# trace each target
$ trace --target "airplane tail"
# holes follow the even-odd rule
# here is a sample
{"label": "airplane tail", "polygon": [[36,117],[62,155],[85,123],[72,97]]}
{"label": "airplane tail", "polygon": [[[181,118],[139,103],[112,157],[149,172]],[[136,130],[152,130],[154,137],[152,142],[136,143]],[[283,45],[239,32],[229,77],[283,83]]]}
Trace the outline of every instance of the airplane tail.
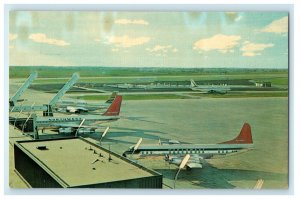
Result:
{"label": "airplane tail", "polygon": [[102,114],[105,116],[118,116],[120,112],[120,109],[122,101],[122,96],[118,95],[116,95],[116,96],[112,103],[109,107],[105,113]]}
{"label": "airplane tail", "polygon": [[111,104],[113,102],[117,95],[117,92],[113,92],[110,97],[105,103],[107,103]]}
{"label": "airplane tail", "polygon": [[197,85],[193,79],[190,80],[191,84],[191,87],[197,87]]}
{"label": "airplane tail", "polygon": [[250,125],[248,123],[244,123],[244,124],[240,132],[240,133],[235,139],[228,141],[220,143],[221,144],[251,144],[253,143],[251,129]]}

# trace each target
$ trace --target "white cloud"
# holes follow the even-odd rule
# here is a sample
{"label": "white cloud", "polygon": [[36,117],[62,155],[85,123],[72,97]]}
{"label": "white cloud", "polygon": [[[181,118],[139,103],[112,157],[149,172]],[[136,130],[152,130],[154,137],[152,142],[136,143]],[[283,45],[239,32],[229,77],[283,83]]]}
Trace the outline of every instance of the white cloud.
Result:
{"label": "white cloud", "polygon": [[48,38],[45,34],[41,33],[37,33],[35,34],[31,34],[29,37],[29,39],[33,40],[34,42],[41,43],[45,43],[51,45],[64,46],[71,45],[63,40],[61,40],[50,38]]}
{"label": "white cloud", "polygon": [[260,31],[264,32],[275,33],[281,34],[289,32],[288,31],[288,18],[287,16],[280,19],[276,20],[275,20]]}
{"label": "white cloud", "polygon": [[146,21],[141,19],[129,20],[131,19],[118,19],[114,21],[116,22],[114,23],[124,25],[130,24],[141,25],[146,25],[150,24]]}
{"label": "white cloud", "polygon": [[259,53],[249,52],[245,52],[244,51],[243,56],[248,57],[252,57],[258,55],[262,55]]}
{"label": "white cloud", "polygon": [[10,32],[9,36],[9,40],[12,41],[16,39],[17,39],[18,35],[16,34],[11,34]]}
{"label": "white cloud", "polygon": [[171,45],[157,45],[152,48],[147,48],[145,49],[151,53],[155,53],[156,56],[161,56],[168,55],[166,54],[170,52],[174,53],[178,52],[178,49],[174,47]]}
{"label": "white cloud", "polygon": [[107,42],[105,43],[112,44],[113,44],[119,47],[128,48],[135,46],[144,44],[150,41],[150,37],[135,37],[137,38],[132,37],[132,38],[126,35],[123,36],[118,37],[116,36],[112,36],[107,38]]}
{"label": "white cloud", "polygon": [[217,34],[219,35],[215,35],[209,38],[201,39],[194,43],[194,47],[193,48],[194,50],[205,51],[209,51],[216,50],[223,53],[227,53],[231,51],[230,50],[239,44],[239,40],[241,39],[241,36],[237,35],[227,35]]}
{"label": "white cloud", "polygon": [[173,47],[170,45],[165,46],[161,45],[157,45],[152,48],[147,48],[146,50],[150,52],[159,52],[160,51],[165,52],[169,51],[167,50]]}
{"label": "white cloud", "polygon": [[240,49],[243,53],[243,56],[251,57],[259,55],[261,55],[261,53],[264,49],[269,48],[274,46],[274,44],[270,43],[269,44],[257,43],[244,42],[244,44],[242,48]]}

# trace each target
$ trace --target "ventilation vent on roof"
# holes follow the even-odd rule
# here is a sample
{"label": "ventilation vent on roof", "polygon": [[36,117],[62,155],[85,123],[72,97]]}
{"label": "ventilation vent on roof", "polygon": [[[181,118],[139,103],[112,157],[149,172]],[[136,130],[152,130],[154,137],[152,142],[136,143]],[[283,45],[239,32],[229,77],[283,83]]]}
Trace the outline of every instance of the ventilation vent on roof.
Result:
{"label": "ventilation vent on roof", "polygon": [[37,146],[36,148],[40,150],[47,150],[49,149],[45,146]]}

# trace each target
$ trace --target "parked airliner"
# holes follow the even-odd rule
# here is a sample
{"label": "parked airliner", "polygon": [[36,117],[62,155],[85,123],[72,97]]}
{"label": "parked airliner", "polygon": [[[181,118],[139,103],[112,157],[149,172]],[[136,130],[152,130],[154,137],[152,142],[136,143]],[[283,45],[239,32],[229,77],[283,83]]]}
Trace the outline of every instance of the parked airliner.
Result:
{"label": "parked airliner", "polygon": [[95,132],[95,130],[100,126],[95,126],[97,125],[105,122],[109,122],[118,120],[120,117],[119,118],[120,109],[122,101],[122,96],[117,95],[112,103],[105,113],[101,115],[81,115],[77,116],[57,117],[37,117],[35,120],[35,124],[37,129],[40,130],[49,129],[63,133],[85,132],[87,133],[90,132]]}
{"label": "parked airliner", "polygon": [[245,122],[238,136],[232,140],[216,144],[168,144],[146,145],[132,146],[126,151],[122,155],[126,157],[129,154],[135,154],[143,156],[147,156],[162,155],[171,163],[178,165],[180,164],[184,155],[189,154],[191,155],[189,161],[186,165],[187,168],[202,168],[202,163],[203,159],[208,159],[214,156],[224,156],[253,149],[254,145],[253,144],[251,129],[250,125]]}
{"label": "parked airliner", "polygon": [[71,113],[79,114],[83,113],[90,112],[103,109],[107,109],[115,98],[117,94],[116,92],[113,92],[109,98],[105,103],[88,103],[84,101],[67,100],[63,100],[56,103],[53,109],[55,110],[53,111],[64,113]]}
{"label": "parked airliner", "polygon": [[197,85],[193,79],[189,80],[191,81],[191,89],[195,91],[199,91],[207,93],[215,93],[224,94],[231,90],[227,85]]}

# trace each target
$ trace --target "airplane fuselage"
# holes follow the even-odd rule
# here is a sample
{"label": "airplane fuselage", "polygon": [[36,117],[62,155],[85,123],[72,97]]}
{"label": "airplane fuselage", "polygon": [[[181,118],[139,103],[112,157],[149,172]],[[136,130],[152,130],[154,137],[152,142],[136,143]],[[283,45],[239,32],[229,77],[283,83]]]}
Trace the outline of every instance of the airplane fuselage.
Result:
{"label": "airplane fuselage", "polygon": [[196,87],[191,87],[191,89],[195,91],[199,91],[207,93],[217,93],[224,94],[231,90],[230,88],[223,86],[216,87],[204,86],[198,86]]}
{"label": "airplane fuselage", "polygon": [[[134,154],[145,155],[147,156],[152,155],[177,155],[192,154],[196,154],[206,158],[210,157],[214,155],[224,155],[248,150],[252,148],[253,148],[253,144],[175,144],[171,145],[146,145],[140,146],[136,151],[135,149]],[[132,154],[133,150],[132,146],[130,149],[124,152],[125,156],[127,154]]]}
{"label": "airplane fuselage", "polygon": [[84,125],[94,124],[98,124],[100,123],[114,121],[119,119],[121,117],[117,116],[104,116],[87,115],[83,116],[63,117],[40,117],[36,118],[36,123],[35,123],[38,128],[57,128],[61,127],[74,126],[74,127],[79,126],[82,121],[85,120],[84,123]]}
{"label": "airplane fuselage", "polygon": [[65,102],[63,101],[61,102],[56,104],[55,108],[53,109],[59,112],[82,112],[95,111],[101,109],[106,109],[111,105],[107,103],[89,104],[91,103],[78,103],[69,101]]}

